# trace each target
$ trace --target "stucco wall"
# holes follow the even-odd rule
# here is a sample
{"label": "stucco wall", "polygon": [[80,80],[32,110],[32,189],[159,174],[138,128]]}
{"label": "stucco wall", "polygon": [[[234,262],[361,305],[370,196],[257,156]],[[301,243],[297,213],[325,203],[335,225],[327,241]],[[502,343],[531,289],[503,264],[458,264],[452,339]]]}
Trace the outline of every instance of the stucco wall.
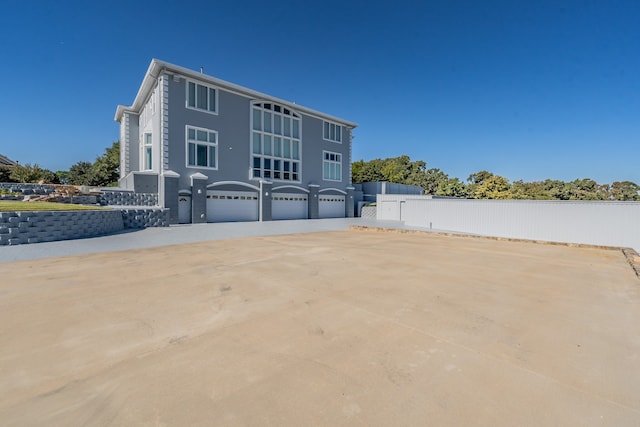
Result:
{"label": "stucco wall", "polygon": [[[413,197],[408,198],[402,203],[395,198],[387,196],[378,196],[378,220],[398,220],[400,213],[406,225],[424,228],[501,237],[624,247],[631,247],[640,251],[640,202],[556,201],[504,200],[433,199]],[[381,209],[386,204],[398,204],[399,209]]]}

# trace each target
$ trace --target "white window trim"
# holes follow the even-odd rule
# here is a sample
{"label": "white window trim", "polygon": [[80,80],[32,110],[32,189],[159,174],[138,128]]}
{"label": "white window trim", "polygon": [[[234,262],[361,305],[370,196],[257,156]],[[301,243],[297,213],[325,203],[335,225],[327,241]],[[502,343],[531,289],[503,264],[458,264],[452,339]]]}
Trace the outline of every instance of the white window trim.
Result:
{"label": "white window trim", "polygon": [[[322,155],[322,171],[323,181],[339,182],[343,182],[342,160],[344,157],[343,153],[336,152],[325,150],[323,150]],[[324,166],[325,162],[332,164],[339,165],[340,169],[340,174],[341,178],[340,180],[332,179],[325,177],[325,171]],[[325,154],[330,154],[339,155],[341,160],[339,162],[337,161],[325,160]]]}
{"label": "white window trim", "polygon": [[[198,111],[214,115],[218,115],[218,108],[220,91],[218,87],[207,84],[193,80],[186,79],[185,88],[185,107],[190,110]],[[195,101],[196,107],[189,106],[189,83],[194,83],[196,86],[196,97],[197,95],[197,85],[206,87],[215,91],[215,103],[214,107],[215,111],[211,111],[208,109],[202,109],[197,107],[197,100]]]}
{"label": "white window trim", "polygon": [[[154,162],[153,155],[153,134],[150,132],[142,132],[142,140],[140,146],[141,147],[140,152],[140,171],[153,171]],[[147,168],[146,163],[146,154],[147,148],[151,148],[150,161],[151,159],[151,168]],[[150,141],[151,142],[147,143],[147,135],[151,136],[150,137]]]}
{"label": "white window trim", "polygon": [[[302,116],[296,111],[288,106],[270,101],[263,101],[255,100],[250,104],[249,115],[249,130],[250,134],[249,143],[249,169],[248,178],[253,181],[268,180],[273,182],[301,184],[303,180],[303,167]],[[284,117],[290,117],[297,120],[299,124],[298,133],[298,139],[292,136],[284,136],[284,132],[277,134],[273,132],[273,125],[271,132],[265,131],[262,125],[261,130],[253,130],[253,111],[255,107],[262,112],[266,111]],[[259,154],[253,153],[253,132],[259,133],[262,139],[266,134],[273,138],[278,137],[284,139],[286,138],[298,142],[298,159],[284,157],[281,152],[281,156],[275,156],[272,151],[272,155]],[[267,178],[263,177],[255,177],[253,174],[254,171],[253,162],[254,157],[261,157],[261,171],[264,175],[263,159],[267,158],[273,161],[278,160],[282,162],[288,161],[292,163],[298,163],[298,180],[271,177]],[[272,110],[265,110],[260,104],[271,104]],[[282,112],[279,113],[275,111],[274,105],[280,106]],[[284,165],[282,165],[281,176],[284,176]],[[283,113],[285,108],[289,110],[289,114]],[[292,169],[289,173],[293,173]]]}
{"label": "white window trim", "polygon": [[[344,133],[343,126],[340,124],[335,122],[324,120],[323,121],[322,130],[322,134],[323,140],[329,141],[335,143],[342,144],[342,138]],[[325,124],[329,124],[330,127],[332,125],[340,129],[340,139],[332,139],[329,137],[325,137],[324,132]]]}
{"label": "white window trim", "polygon": [[[190,125],[185,125],[185,166],[190,169],[199,169],[214,170],[218,170],[218,166],[220,162],[218,146],[219,146],[219,136],[218,132],[214,130]],[[207,142],[201,141],[194,141],[194,143],[204,145],[213,146],[215,150],[216,167],[205,166],[191,165],[189,163],[189,142],[190,142],[188,134],[189,129],[199,130],[217,134],[216,135],[216,143]]]}

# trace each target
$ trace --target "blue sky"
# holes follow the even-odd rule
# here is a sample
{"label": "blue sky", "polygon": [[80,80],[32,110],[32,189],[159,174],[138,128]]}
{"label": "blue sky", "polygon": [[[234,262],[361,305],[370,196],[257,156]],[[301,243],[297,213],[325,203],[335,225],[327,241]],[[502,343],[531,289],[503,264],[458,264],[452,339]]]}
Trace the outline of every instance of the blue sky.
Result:
{"label": "blue sky", "polygon": [[152,57],[197,70],[203,65],[207,74],[359,123],[353,143],[353,160],[393,157],[405,154],[462,179],[483,168],[512,180],[572,179],[589,177],[603,184],[626,179],[640,184],[640,2],[634,0],[532,1],[333,1],[118,1],[109,2],[0,0],[0,153],[23,163],[36,163],[51,170],[67,169],[79,160],[92,161],[120,136],[113,118],[117,104],[131,104]]}

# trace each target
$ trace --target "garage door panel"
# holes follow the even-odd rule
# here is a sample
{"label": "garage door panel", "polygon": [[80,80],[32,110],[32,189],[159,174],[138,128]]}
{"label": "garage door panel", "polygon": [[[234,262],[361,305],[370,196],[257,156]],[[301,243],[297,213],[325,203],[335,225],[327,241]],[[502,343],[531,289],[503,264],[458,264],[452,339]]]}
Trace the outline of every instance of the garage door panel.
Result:
{"label": "garage door panel", "polygon": [[319,198],[319,218],[330,218],[345,217],[345,196],[331,195],[320,195]]}
{"label": "garage door panel", "polygon": [[247,221],[257,221],[259,218],[258,192],[228,191],[217,191],[209,190],[207,193],[207,218],[208,222],[224,222]]}
{"label": "garage door panel", "polygon": [[304,219],[308,218],[308,194],[292,193],[273,193],[272,202],[272,219],[276,220],[291,219]]}

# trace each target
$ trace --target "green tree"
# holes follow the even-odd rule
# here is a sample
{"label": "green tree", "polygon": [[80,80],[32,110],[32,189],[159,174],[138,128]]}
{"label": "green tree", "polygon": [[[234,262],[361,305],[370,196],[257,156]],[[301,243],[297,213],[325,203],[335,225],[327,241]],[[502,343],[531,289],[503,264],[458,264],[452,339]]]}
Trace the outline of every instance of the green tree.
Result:
{"label": "green tree", "polygon": [[352,180],[354,183],[387,181],[387,182],[419,186],[423,188],[427,194],[433,194],[437,191],[439,183],[448,179],[448,175],[437,168],[426,169],[426,162],[420,160],[412,161],[408,155],[403,155],[394,158],[376,159],[367,162],[360,160],[352,163]]}
{"label": "green tree", "polygon": [[11,167],[3,166],[0,165],[0,182],[15,182],[11,177],[11,172],[12,168]]}
{"label": "green tree", "polygon": [[9,178],[15,182],[28,183],[37,183],[39,182],[56,183],[57,181],[55,174],[50,170],[42,168],[36,164],[30,165],[32,164],[26,163],[28,164],[13,166]]}
{"label": "green tree", "polygon": [[469,196],[469,191],[466,185],[456,177],[457,178],[448,178],[445,180],[439,182],[438,188],[434,194],[441,196],[455,197],[466,198]]}
{"label": "green tree", "polygon": [[479,185],[483,183],[487,178],[494,176],[494,174],[485,170],[483,170],[471,174],[468,176],[467,181],[471,184],[475,184]]}
{"label": "green tree", "polygon": [[411,161],[409,156],[404,155],[399,157],[384,159],[381,171],[385,181],[393,183],[405,184],[411,172]]}
{"label": "green tree", "polygon": [[571,195],[570,186],[566,183],[559,180],[555,180],[547,179],[540,183],[541,190],[544,195],[549,199],[562,200],[569,200]]}
{"label": "green tree", "polygon": [[89,162],[81,161],[71,166],[67,174],[67,182],[72,185],[93,185],[94,180],[93,175],[93,164]]}
{"label": "green tree", "polygon": [[66,176],[67,182],[73,185],[106,186],[111,186],[116,185],[119,178],[120,154],[120,149],[119,142],[115,141],[110,148],[105,149],[105,153],[101,156],[97,157],[94,163],[83,161],[78,162],[71,166]]}
{"label": "green tree", "polygon": [[441,183],[449,183],[449,176],[438,168],[430,168],[424,172],[423,176],[423,180],[420,184],[423,188],[426,194],[436,194],[440,188]]}
{"label": "green tree", "polygon": [[490,172],[483,170],[470,174],[467,179],[468,184],[467,188],[470,198],[484,198],[477,194],[478,187],[484,183],[484,181],[490,177],[495,176]]}
{"label": "green tree", "polygon": [[105,153],[97,158],[92,167],[92,185],[101,186],[116,186],[119,178],[120,158],[120,143],[118,141],[112,143],[111,147],[105,149]]}
{"label": "green tree", "polygon": [[611,188],[611,195],[614,200],[627,201],[640,201],[640,186],[634,182],[628,181],[623,181],[621,182],[617,181],[612,183]]}
{"label": "green tree", "polygon": [[56,177],[57,181],[61,184],[69,184],[68,175],[69,177],[69,171],[63,170],[59,170],[53,173]]}
{"label": "green tree", "polygon": [[577,179],[569,183],[570,189],[570,200],[604,200],[608,198],[606,194],[604,194],[600,185],[595,181],[586,177],[585,179]]}
{"label": "green tree", "polygon": [[510,190],[512,194],[512,198],[517,199],[535,199],[542,198],[539,195],[539,189],[535,182],[528,183],[521,180],[512,182]]}
{"label": "green tree", "polygon": [[492,175],[483,179],[481,183],[476,186],[474,193],[474,198],[485,199],[512,199],[511,187],[509,181],[504,177],[496,175]]}
{"label": "green tree", "polygon": [[469,175],[466,184],[457,178],[451,178],[443,171],[437,168],[426,169],[426,163],[420,160],[412,161],[409,156],[404,155],[393,158],[377,159],[369,161],[360,160],[352,164],[353,183],[382,181],[419,186],[423,188],[426,194],[433,194],[443,196],[476,198],[481,199],[522,199],[545,200],[621,200],[640,201],[640,185],[630,181],[617,181],[612,184],[600,184],[589,178],[578,179],[568,182],[550,179],[528,182],[521,180],[510,183],[508,179],[485,170],[478,171]]}
{"label": "green tree", "polygon": [[352,163],[352,181],[355,183],[384,181],[384,176],[382,172],[383,162],[381,159],[376,159],[366,162],[363,160],[357,161]]}

